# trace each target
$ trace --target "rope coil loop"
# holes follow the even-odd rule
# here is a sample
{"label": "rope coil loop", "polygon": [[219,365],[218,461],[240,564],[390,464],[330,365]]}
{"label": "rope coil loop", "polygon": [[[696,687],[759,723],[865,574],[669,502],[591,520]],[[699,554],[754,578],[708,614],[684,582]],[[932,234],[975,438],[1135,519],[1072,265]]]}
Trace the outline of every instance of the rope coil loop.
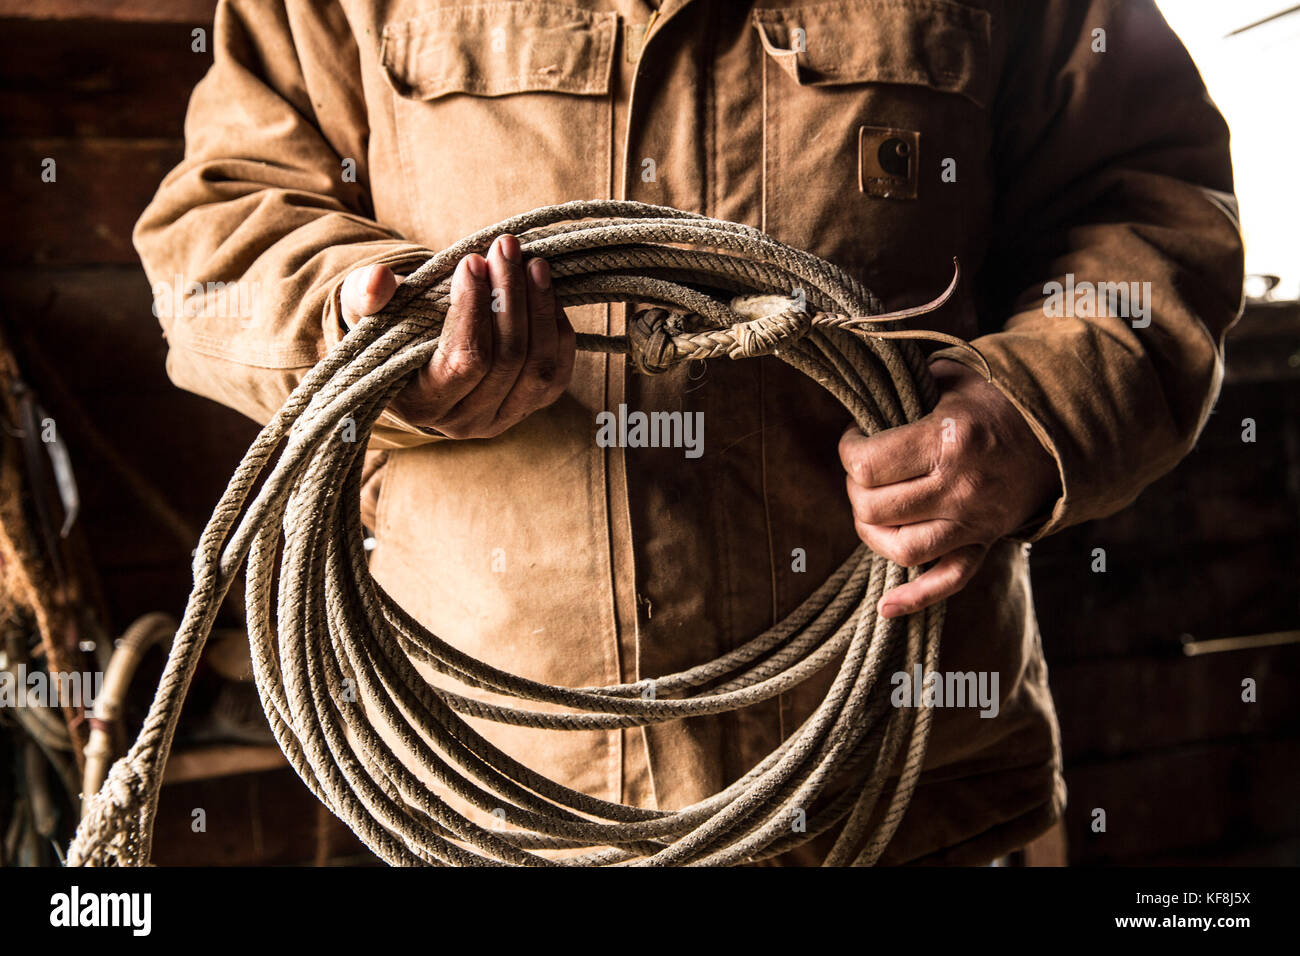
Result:
{"label": "rope coil loop", "polygon": [[[305,376],[241,461],[200,540],[193,591],[142,733],[92,802],[68,852],[70,864],[147,864],[162,773],[185,695],[221,602],[244,563],[247,617],[257,689],[277,742],[311,791],[391,865],[733,865],[770,858],[839,828],[826,864],[874,864],[899,825],[921,771],[930,725],[930,709],[890,706],[889,673],[937,666],[942,604],[902,619],[879,618],[874,607],[884,591],[916,575],[860,547],[785,620],[713,661],[653,679],[654,695],[644,696],[645,682],[575,689],[537,682],[476,661],[420,625],[379,587],[369,574],[359,510],[364,451],[376,418],[437,347],[456,263],[505,232],[519,236],[525,255],[547,258],[561,306],[627,301],[645,305],[624,336],[577,335],[581,350],[625,354],[645,373],[697,358],[776,356],[830,390],[867,434],[918,419],[935,403],[935,387],[913,338],[933,336],[896,328],[896,320],[937,308],[954,288],[920,309],[886,315],[874,296],[837,267],[745,226],[638,202],[586,201],[541,208],[484,229],[440,253],[402,282],[387,309],[359,324]],[[802,725],[741,778],[696,804],[676,810],[647,809],[591,797],[534,772],[478,735],[466,717],[559,731],[612,730],[731,711],[774,698],[827,669],[835,674],[826,697]],[[391,727],[437,786],[431,788],[399,759],[368,720]],[[442,793],[505,822],[505,829],[480,825],[447,802]],[[491,703],[443,685],[503,695],[509,703]],[[420,676],[416,661],[447,679],[434,686]]]}

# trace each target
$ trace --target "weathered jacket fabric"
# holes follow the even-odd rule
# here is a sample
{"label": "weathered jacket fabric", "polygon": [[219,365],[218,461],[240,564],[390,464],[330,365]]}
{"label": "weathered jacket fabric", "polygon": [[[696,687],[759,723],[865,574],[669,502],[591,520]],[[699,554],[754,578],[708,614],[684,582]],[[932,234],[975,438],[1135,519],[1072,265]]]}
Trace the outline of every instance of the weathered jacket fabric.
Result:
{"label": "weathered jacket fabric", "polygon": [[[337,294],[349,270],[381,261],[406,274],[434,251],[496,220],[545,204],[590,197],[636,198],[753,225],[848,269],[893,308],[921,303],[946,286],[956,256],[966,276],[957,298],[925,324],[976,341],[1003,389],[1059,464],[1061,496],[1018,540],[998,543],[975,580],[949,604],[940,668],[999,674],[999,715],[981,719],[978,707],[936,710],[925,776],[884,862],[983,863],[1046,830],[1064,808],[1059,739],[1027,574],[1028,541],[1119,509],[1190,450],[1221,383],[1221,338],[1239,311],[1242,266],[1225,126],[1182,47],[1147,0],[1031,2],[920,0],[755,3],[664,0],[660,10],[641,0],[472,3],[416,0],[228,1],[217,12],[213,68],[194,92],[186,124],[187,151],[139,222],[134,238],[152,283],[248,283],[255,295],[245,314],[209,308],[199,295],[163,319],[173,381],[265,422],[311,365],[345,334]],[[783,617],[856,546],[835,444],[849,416],[814,384],[774,359],[686,366],[659,376],[637,375],[622,358],[580,353],[572,386],[560,402],[492,441],[438,441],[386,413],[372,444],[387,455],[373,482],[374,575],[424,625],[481,659],[535,679],[583,687],[653,677],[715,657]],[[480,729],[530,766],[605,799],[676,808],[720,789],[792,732],[818,701],[828,679],[742,713],[621,732],[569,734],[485,725]],[[599,448],[595,415],[623,404],[632,410],[704,412],[704,450]],[[1044,283],[1150,282],[1151,324],[1138,328],[1122,317],[1044,314]],[[872,129],[915,134],[914,197],[878,195],[870,176]],[[623,307],[570,309],[579,331],[621,332]]]}

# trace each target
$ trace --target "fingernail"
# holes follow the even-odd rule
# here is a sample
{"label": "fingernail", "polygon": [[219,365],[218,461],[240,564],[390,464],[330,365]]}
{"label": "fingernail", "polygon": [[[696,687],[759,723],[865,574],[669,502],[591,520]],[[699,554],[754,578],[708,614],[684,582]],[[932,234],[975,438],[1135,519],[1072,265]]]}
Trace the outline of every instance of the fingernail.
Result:
{"label": "fingernail", "polygon": [[510,235],[504,235],[497,238],[496,242],[500,253],[510,262],[518,264],[521,260],[521,248],[517,239]]}
{"label": "fingernail", "polygon": [[529,277],[535,287],[540,291],[546,291],[550,289],[551,281],[549,266],[544,259],[532,259],[529,265]]}
{"label": "fingernail", "polygon": [[903,613],[903,609],[900,605],[894,604],[883,604],[879,610],[881,616],[888,619],[896,617]]}
{"label": "fingernail", "polygon": [[473,278],[480,280],[485,279],[488,273],[488,269],[486,261],[483,257],[476,254],[471,254],[465,258],[466,267]]}

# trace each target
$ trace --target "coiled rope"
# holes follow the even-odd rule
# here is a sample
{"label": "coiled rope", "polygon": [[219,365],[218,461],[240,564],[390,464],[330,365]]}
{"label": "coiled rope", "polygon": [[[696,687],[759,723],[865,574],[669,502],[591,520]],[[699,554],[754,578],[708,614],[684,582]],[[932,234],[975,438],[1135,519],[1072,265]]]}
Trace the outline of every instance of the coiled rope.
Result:
{"label": "coiled rope", "polygon": [[[919,418],[934,404],[935,386],[911,337],[958,339],[894,328],[895,321],[933,309],[951,293],[922,308],[883,315],[878,299],[837,267],[745,226],[638,202],[584,201],[539,209],[489,227],[436,255],[403,282],[387,309],[363,321],[308,373],[248,450],[205,529],[196,552],[193,590],[143,731],[90,802],[67,855],[70,865],[147,864],[162,775],[185,694],[223,598],[246,559],[246,606],[256,684],[272,730],[292,766],[315,794],[385,862],[407,865],[729,865],[769,859],[840,825],[827,865],[874,864],[899,825],[921,770],[930,723],[929,708],[891,707],[888,673],[936,666],[943,615],[942,604],[902,619],[881,619],[874,608],[882,593],[916,574],[860,547],[804,602],[779,624],[712,662],[647,682],[583,688],[553,686],[509,674],[467,656],[423,628],[370,578],[359,512],[363,452],[376,419],[415,371],[431,359],[449,303],[450,278],[458,261],[506,232],[519,236],[524,254],[548,260],[561,306],[624,301],[653,306],[638,313],[626,336],[578,335],[579,349],[625,353],[645,373],[689,359],[775,355],[829,389],[868,435]],[[815,712],[770,754],[726,789],[681,810],[644,809],[587,796],[526,768],[473,731],[464,716],[559,731],[625,728],[740,709],[786,692],[839,661],[833,684]],[[508,826],[485,828],[455,810],[403,764],[361,713],[363,695],[443,788]],[[412,659],[465,686],[508,695],[522,706],[494,704],[428,684]],[[527,702],[561,706],[565,711],[529,709]]]}

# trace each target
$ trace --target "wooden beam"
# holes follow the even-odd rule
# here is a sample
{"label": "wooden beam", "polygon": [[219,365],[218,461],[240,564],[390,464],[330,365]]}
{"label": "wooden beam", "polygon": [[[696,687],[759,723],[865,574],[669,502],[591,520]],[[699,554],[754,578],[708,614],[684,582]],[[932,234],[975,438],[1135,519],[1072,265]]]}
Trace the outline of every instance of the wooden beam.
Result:
{"label": "wooden beam", "polygon": [[64,20],[84,19],[129,22],[207,23],[213,19],[217,0],[48,0],[34,5],[30,0],[0,0],[0,17],[21,19]]}
{"label": "wooden beam", "polygon": [[164,785],[251,773],[282,768],[288,764],[279,747],[263,745],[231,745],[208,746],[175,752],[170,755],[165,769],[163,781]]}
{"label": "wooden beam", "polygon": [[[1184,856],[1189,864],[1207,848],[1280,843],[1300,838],[1300,819],[1296,815],[1294,795],[1300,785],[1300,742],[1288,736],[1251,737],[1148,753],[1098,763],[1065,765],[1069,799],[1065,819],[1072,864],[1142,864]],[[1105,810],[1105,831],[1097,832],[1098,810]]]}

